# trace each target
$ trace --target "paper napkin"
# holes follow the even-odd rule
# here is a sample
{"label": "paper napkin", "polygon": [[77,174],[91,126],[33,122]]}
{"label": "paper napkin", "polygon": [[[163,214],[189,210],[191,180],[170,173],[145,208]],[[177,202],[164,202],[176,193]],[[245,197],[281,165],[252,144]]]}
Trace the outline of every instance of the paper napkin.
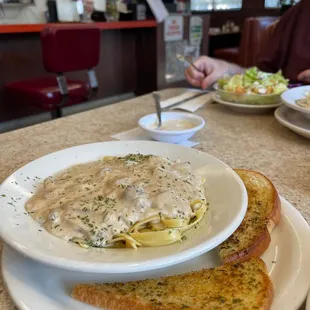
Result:
{"label": "paper napkin", "polygon": [[187,99],[188,101],[184,103],[174,107],[171,109],[180,109],[188,112],[192,112],[192,113],[196,111],[204,105],[212,102],[212,93],[207,93],[198,97],[192,98],[194,99],[189,100],[188,99],[192,97],[197,95],[197,92],[189,91],[186,92],[178,96],[167,99],[168,100],[161,101],[161,108],[165,108],[176,103]]}

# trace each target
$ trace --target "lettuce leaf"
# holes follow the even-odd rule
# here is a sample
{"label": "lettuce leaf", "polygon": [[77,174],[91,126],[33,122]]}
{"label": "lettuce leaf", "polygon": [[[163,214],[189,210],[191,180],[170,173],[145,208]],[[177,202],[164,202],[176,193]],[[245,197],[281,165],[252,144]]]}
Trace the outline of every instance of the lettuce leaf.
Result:
{"label": "lettuce leaf", "polygon": [[282,74],[281,70],[273,74],[260,71],[257,67],[253,67],[247,70],[246,70],[244,74],[238,74],[228,78],[227,77],[219,80],[218,83],[219,89],[221,89],[230,92],[235,92],[239,88],[245,89],[248,94],[251,94],[254,87],[256,89],[261,87],[265,88],[271,86],[274,90],[274,94],[280,93],[286,90],[289,82]]}
{"label": "lettuce leaf", "polygon": [[259,80],[259,71],[257,67],[253,67],[246,71],[245,72],[243,76],[243,83],[245,87],[249,87],[249,86],[253,85],[253,83]]}
{"label": "lettuce leaf", "polygon": [[243,76],[239,74],[237,74],[230,78],[225,88],[230,90],[230,89],[234,91],[237,87],[243,87]]}

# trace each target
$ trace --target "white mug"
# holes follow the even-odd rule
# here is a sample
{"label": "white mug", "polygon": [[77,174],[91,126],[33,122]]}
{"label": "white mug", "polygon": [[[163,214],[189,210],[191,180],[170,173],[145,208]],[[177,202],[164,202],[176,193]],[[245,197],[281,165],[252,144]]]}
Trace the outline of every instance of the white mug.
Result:
{"label": "white mug", "polygon": [[58,18],[60,22],[79,22],[80,20],[80,18],[76,1],[68,0],[56,0],[57,10],[58,14]]}
{"label": "white mug", "polygon": [[94,6],[94,10],[104,12],[106,11],[106,0],[93,0]]}

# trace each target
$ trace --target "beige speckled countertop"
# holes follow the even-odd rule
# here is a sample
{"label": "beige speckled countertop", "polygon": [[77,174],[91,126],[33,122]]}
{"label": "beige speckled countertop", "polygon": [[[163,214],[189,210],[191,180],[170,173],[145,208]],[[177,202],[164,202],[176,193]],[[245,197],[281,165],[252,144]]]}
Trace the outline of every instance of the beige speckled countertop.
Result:
{"label": "beige speckled countertop", "polygon": [[[262,172],[271,178],[281,195],[291,202],[302,214],[310,224],[310,141],[295,134],[278,123],[272,113],[261,115],[245,115],[237,114],[220,105],[208,105],[196,112],[207,120],[207,126],[194,137],[200,143],[196,148],[217,157],[233,167],[252,169]],[[138,119],[146,114],[154,112],[151,96],[144,96],[116,104],[64,118],[0,135],[1,154],[0,159],[0,182],[20,167],[37,158],[54,151],[80,144],[111,140],[110,135],[136,127]],[[0,310],[11,310],[15,308],[4,286],[0,275]],[[162,95],[167,98],[182,93],[181,89],[165,90]],[[0,250],[2,250],[2,245],[0,241]]]}

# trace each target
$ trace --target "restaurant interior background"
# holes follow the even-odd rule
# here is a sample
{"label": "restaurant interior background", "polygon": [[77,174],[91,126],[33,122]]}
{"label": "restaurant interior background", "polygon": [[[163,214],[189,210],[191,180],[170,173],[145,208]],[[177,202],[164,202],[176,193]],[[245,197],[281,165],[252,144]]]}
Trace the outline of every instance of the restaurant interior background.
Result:
{"label": "restaurant interior background", "polygon": [[[183,0],[163,1],[172,17],[181,16],[169,21],[176,24],[183,29],[179,38],[169,39],[164,23],[157,23],[146,1],[140,1],[128,10],[143,4],[146,9],[141,15],[130,12],[119,15],[119,21],[99,21],[95,23],[100,30],[100,60],[95,69],[99,86],[95,101],[80,100],[79,104],[70,105],[62,109],[63,116],[113,103],[164,88],[187,86],[183,75],[184,65],[176,57],[177,53],[187,53],[194,57],[201,55],[210,55],[247,66],[253,65],[265,28],[276,20],[286,10],[297,1],[259,0],[193,0],[189,3]],[[33,88],[48,100],[52,95],[48,89],[39,89],[46,77],[56,80],[56,75],[47,72],[43,64],[40,34],[51,17],[48,13],[47,3],[54,2],[43,0],[16,0],[0,2],[0,133],[52,119],[51,107],[39,103],[33,104],[25,96],[23,92],[16,95],[30,80]],[[201,18],[200,30],[202,36],[196,46],[192,46],[192,19],[195,15]],[[69,80],[87,82],[87,74],[83,72],[72,72],[65,75]],[[62,18],[62,22],[73,22],[69,19]],[[59,92],[57,83],[53,91]],[[64,3],[68,0],[57,0]],[[70,5],[75,2],[70,0]],[[89,45],[89,49],[95,48]]]}

